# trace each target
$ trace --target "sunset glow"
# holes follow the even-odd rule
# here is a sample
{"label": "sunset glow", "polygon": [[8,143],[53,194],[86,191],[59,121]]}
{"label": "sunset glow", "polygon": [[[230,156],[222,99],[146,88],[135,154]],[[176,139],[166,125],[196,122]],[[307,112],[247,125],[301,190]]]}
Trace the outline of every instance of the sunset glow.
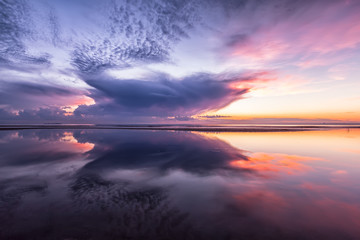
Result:
{"label": "sunset glow", "polygon": [[255,153],[250,156],[248,160],[244,161],[245,160],[237,160],[230,162],[230,166],[234,167],[238,167],[244,169],[254,170],[259,171],[260,174],[267,174],[267,172],[276,172],[290,174],[300,173],[304,171],[308,171],[312,169],[312,168],[301,162],[314,161],[318,161],[322,159],[317,158],[309,157],[294,155],[290,155],[275,153]]}
{"label": "sunset glow", "polygon": [[2,16],[11,16],[1,19],[0,50],[0,117],[0,123],[41,123],[46,122],[81,123],[198,123],[238,124],[243,123],[360,123],[360,69],[359,65],[360,47],[360,1],[292,1],[288,0],[260,1],[212,1],[194,0],[161,2],[163,0],[139,1],[92,1],[86,5],[81,1],[56,1],[16,1],[12,3],[1,3]]}

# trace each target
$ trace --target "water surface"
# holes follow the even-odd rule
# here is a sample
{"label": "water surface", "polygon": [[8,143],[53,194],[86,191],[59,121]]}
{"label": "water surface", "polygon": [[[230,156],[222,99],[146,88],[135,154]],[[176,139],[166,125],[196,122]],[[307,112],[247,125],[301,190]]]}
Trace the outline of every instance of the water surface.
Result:
{"label": "water surface", "polygon": [[0,239],[331,239],[360,239],[360,129],[345,129],[275,132],[216,132],[164,131],[105,129],[27,129],[0,131]]}

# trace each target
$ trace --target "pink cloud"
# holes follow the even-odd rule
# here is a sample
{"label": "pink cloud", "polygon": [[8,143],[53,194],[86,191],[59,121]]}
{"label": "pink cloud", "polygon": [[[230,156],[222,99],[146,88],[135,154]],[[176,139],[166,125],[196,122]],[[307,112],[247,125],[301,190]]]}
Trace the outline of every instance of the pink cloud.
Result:
{"label": "pink cloud", "polygon": [[[336,1],[325,5],[324,3],[315,3],[297,10],[290,16],[285,17],[280,21],[276,21],[271,6],[264,9],[262,19],[269,19],[269,23],[258,23],[259,19],[250,18],[250,19],[239,18],[240,26],[233,25],[226,30],[225,38],[235,38],[227,46],[226,54],[231,57],[235,57],[244,58],[253,61],[259,61],[266,62],[287,60],[301,67],[323,66],[334,62],[334,58],[339,58],[342,50],[358,48],[360,41],[360,6],[357,1],[348,3],[341,1]],[[246,26],[256,26],[256,22],[262,26],[257,27],[255,31],[246,34],[234,35],[242,32],[246,32]]]}

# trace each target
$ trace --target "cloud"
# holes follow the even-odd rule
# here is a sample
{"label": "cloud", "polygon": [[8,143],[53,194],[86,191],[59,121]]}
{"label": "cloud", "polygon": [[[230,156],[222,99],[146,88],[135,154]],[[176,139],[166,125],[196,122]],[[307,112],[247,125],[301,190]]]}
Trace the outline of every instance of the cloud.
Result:
{"label": "cloud", "polygon": [[74,95],[74,91],[70,91],[72,90],[62,87],[52,85],[52,86],[35,83],[23,82],[16,82],[14,83],[10,83],[6,84],[9,86],[4,90],[11,91],[13,91],[25,94],[48,96],[61,95],[65,96]]}
{"label": "cloud", "polygon": [[225,5],[229,18],[226,25],[222,26],[220,37],[223,43],[223,48],[220,49],[220,54],[224,54],[228,57],[233,57],[240,58],[260,63],[264,63],[275,62],[283,64],[287,64],[291,63],[297,66],[312,66],[323,65],[324,61],[329,62],[328,58],[338,58],[340,54],[350,54],[342,51],[356,48],[360,43],[360,30],[353,22],[359,22],[360,18],[358,13],[360,6],[358,1],[324,1],[320,0],[316,1],[290,1],[276,0],[267,2],[253,1],[244,1],[237,7],[228,8],[226,3]]}
{"label": "cloud", "polygon": [[15,54],[19,53],[23,50],[23,46],[20,37],[26,34],[26,30],[24,28],[26,25],[26,12],[27,8],[22,1],[12,1],[14,2],[0,1],[0,11],[1,15],[0,20],[0,55],[3,59],[7,54]]}
{"label": "cloud", "polygon": [[5,1],[0,1],[0,67],[14,68],[18,70],[22,70],[22,67],[15,66],[19,64],[42,65],[46,66],[50,66],[50,54],[46,53],[36,55],[28,53],[24,39],[32,39],[34,29],[30,27],[31,23],[30,11],[30,7],[27,1],[16,0],[11,2]]}
{"label": "cloud", "polygon": [[[90,73],[100,71],[105,68],[114,67],[123,68],[138,64],[169,61],[173,46],[182,39],[189,37],[188,33],[200,20],[199,14],[200,4],[193,0],[182,1],[178,0],[166,1],[159,0],[143,1],[110,1],[79,3],[80,2],[68,3],[67,7],[77,9],[76,13],[69,11],[64,12],[63,7],[53,3],[30,3],[25,0],[17,0],[10,3],[4,1],[0,1],[0,67],[13,68],[19,71],[28,69],[25,67],[15,68],[18,63],[49,67],[51,63],[51,47],[56,48],[55,56],[61,46],[61,51],[66,51],[64,61],[69,61],[80,71]],[[44,53],[39,52],[39,46],[44,46]],[[72,23],[68,24],[68,18],[74,19]]]}
{"label": "cloud", "polygon": [[90,97],[94,98],[97,104],[92,106],[80,106],[75,112],[75,114],[99,114],[103,115],[105,113],[117,115],[125,115],[129,113],[133,115],[143,116],[174,117],[186,117],[206,111],[219,109],[224,107],[236,100],[240,99],[248,90],[247,88],[237,88],[233,86],[242,81],[250,81],[248,76],[244,77],[240,76],[227,78],[225,76],[212,74],[200,73],[188,76],[181,79],[177,79],[165,74],[157,73],[140,80],[136,79],[115,79],[106,75],[100,75],[97,77],[84,77],[83,79],[91,86],[95,89]]}
{"label": "cloud", "polygon": [[89,35],[89,39],[83,40],[77,43],[72,54],[72,65],[83,73],[94,73],[112,67],[123,68],[127,68],[139,63],[144,64],[158,62],[166,62],[170,60],[170,53],[174,44],[187,37],[189,32],[199,20],[198,13],[199,7],[196,1],[190,0],[184,1],[176,0],[168,1],[153,0],[149,1],[111,1],[107,6],[104,11],[103,23],[105,27],[101,36],[97,33]]}
{"label": "cloud", "polygon": [[218,115],[201,115],[203,116],[198,116],[199,118],[212,119],[217,119],[228,118],[232,116]]}
{"label": "cloud", "polygon": [[[2,122],[53,122],[84,122],[95,123],[106,122],[110,123],[117,122],[139,122],[168,121],[172,120],[183,121],[196,120],[192,116],[209,111],[220,109],[241,98],[250,89],[236,86],[258,80],[260,74],[218,74],[200,73],[177,79],[163,73],[152,73],[141,79],[117,79],[104,73],[91,76],[87,74],[80,75],[83,79],[92,89],[85,91],[59,85],[42,84],[31,82],[5,82],[0,89],[0,102],[2,109]],[[214,117],[202,117],[204,119]],[[223,116],[215,116],[218,118]]]}
{"label": "cloud", "polygon": [[59,85],[53,85],[30,82],[26,82],[22,81],[16,82],[3,81],[0,90],[0,104],[10,109],[14,110],[33,109],[37,109],[40,107],[50,107],[67,105],[71,105],[79,99],[84,97],[85,91]]}
{"label": "cloud", "polygon": [[77,119],[75,119],[70,116],[66,116],[66,111],[60,108],[56,107],[45,107],[47,108],[31,109],[27,109],[18,111],[14,113],[9,111],[5,109],[0,109],[0,113],[1,123],[33,123],[58,122],[76,122]]}

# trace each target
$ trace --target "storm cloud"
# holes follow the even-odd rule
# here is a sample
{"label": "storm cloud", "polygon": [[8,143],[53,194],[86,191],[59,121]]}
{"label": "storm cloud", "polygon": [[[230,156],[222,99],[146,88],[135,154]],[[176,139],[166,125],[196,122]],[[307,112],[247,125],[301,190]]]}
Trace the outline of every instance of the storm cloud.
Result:
{"label": "storm cloud", "polygon": [[91,106],[81,106],[76,110],[75,114],[107,114],[122,114],[131,113],[136,115],[145,116],[176,117],[183,116],[189,116],[206,111],[219,109],[224,107],[232,102],[241,98],[249,89],[243,88],[238,88],[233,86],[242,81],[249,81],[249,77],[225,78],[219,75],[200,73],[188,76],[181,79],[175,79],[168,75],[157,73],[140,80],[136,79],[116,79],[102,75],[97,78],[84,78],[89,85],[96,89],[91,96],[98,104]]}

